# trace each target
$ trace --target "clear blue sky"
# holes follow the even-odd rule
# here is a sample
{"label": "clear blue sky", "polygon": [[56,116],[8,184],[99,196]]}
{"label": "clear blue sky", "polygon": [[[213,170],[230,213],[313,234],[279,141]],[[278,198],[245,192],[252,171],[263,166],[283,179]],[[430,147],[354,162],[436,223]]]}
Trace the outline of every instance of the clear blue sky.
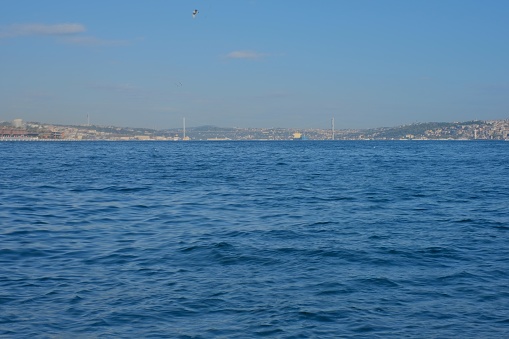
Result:
{"label": "clear blue sky", "polygon": [[[86,124],[88,113],[92,124],[161,128],[180,127],[184,116],[187,126],[213,125],[227,127],[329,128],[331,117],[335,117],[336,128],[363,128],[399,125],[416,122],[509,119],[509,0],[139,0],[94,0],[80,1],[58,0],[3,0],[0,7],[0,121],[21,118],[28,121],[67,124]],[[192,13],[195,8],[200,12],[193,20]]]}

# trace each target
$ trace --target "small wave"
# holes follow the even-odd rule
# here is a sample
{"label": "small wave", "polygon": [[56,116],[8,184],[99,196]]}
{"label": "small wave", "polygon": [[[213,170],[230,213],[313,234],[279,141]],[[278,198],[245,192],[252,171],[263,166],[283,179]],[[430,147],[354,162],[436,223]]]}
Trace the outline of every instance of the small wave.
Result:
{"label": "small wave", "polygon": [[368,287],[373,287],[377,288],[382,287],[389,287],[394,288],[399,286],[399,284],[388,278],[384,277],[378,277],[376,278],[369,278],[357,279],[356,278],[355,283],[370,288]]}
{"label": "small wave", "polygon": [[[18,237],[30,236],[33,238],[40,236],[49,235],[54,233],[55,232],[48,229],[44,229],[38,228],[36,229],[25,229],[21,230],[5,231],[7,232],[2,235],[15,238]],[[50,224],[45,222],[41,223],[34,222],[32,225],[45,225]]]}
{"label": "small wave", "polygon": [[266,337],[275,337],[273,336],[279,337],[285,333],[284,329],[278,328],[273,328],[273,326],[267,325],[260,325],[258,329],[253,332],[255,336]]}
{"label": "small wave", "polygon": [[3,259],[16,259],[35,258],[39,258],[46,257],[51,255],[51,251],[46,250],[25,248],[24,248],[14,250],[12,249],[0,249],[0,256]]}
{"label": "small wave", "polygon": [[131,263],[138,259],[138,255],[131,254],[113,253],[109,253],[111,254],[102,255],[91,258],[84,260],[84,263],[88,265],[102,265],[100,264],[109,265],[119,265]]}
{"label": "small wave", "polygon": [[456,223],[461,223],[459,224],[466,223],[471,223],[475,222],[475,220],[470,218],[463,218],[453,221]]}
{"label": "small wave", "polygon": [[73,188],[68,191],[73,192],[81,193],[86,192],[102,192],[109,193],[107,192],[129,193],[134,193],[143,191],[150,190],[150,186],[130,187],[113,186],[97,187],[92,187],[87,186],[83,187]]}
{"label": "small wave", "polygon": [[314,293],[318,296],[329,296],[347,294],[353,293],[355,290],[351,287],[345,284],[337,282],[323,282],[309,288],[317,291]]}
{"label": "small wave", "polygon": [[314,310],[316,311],[308,310],[302,310],[297,313],[301,319],[310,320],[323,323],[332,323],[337,321],[341,319],[344,319],[348,317],[350,313],[349,311],[341,310]]}
{"label": "small wave", "polygon": [[458,272],[442,276],[438,278],[440,281],[449,282],[449,283],[455,281],[455,282],[466,281],[464,282],[476,280],[478,276],[471,273],[464,271],[460,271],[462,272]]}

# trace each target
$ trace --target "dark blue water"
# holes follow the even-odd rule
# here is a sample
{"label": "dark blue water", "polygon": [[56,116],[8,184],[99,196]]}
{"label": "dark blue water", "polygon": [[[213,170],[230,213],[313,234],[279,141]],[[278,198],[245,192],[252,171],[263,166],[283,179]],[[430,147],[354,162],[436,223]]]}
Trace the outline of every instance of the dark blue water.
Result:
{"label": "dark blue water", "polygon": [[307,142],[1,142],[0,152],[0,337],[54,337],[238,338],[267,337],[285,338],[390,337],[443,338],[509,337],[509,142]]}

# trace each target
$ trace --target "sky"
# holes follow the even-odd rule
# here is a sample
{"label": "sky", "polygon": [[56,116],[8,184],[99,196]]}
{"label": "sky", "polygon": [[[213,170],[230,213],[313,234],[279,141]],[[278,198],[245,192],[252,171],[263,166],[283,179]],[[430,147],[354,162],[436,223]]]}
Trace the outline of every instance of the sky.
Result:
{"label": "sky", "polygon": [[[163,129],[180,127],[184,118],[188,127],[208,125],[245,128],[330,128],[333,117],[337,129],[388,127],[421,122],[442,122],[509,119],[509,1],[505,0],[96,0],[79,1],[59,0],[2,0],[0,14],[0,122],[15,119],[57,124],[86,124],[88,115],[91,124]],[[194,19],[192,13],[196,8],[199,12]]]}

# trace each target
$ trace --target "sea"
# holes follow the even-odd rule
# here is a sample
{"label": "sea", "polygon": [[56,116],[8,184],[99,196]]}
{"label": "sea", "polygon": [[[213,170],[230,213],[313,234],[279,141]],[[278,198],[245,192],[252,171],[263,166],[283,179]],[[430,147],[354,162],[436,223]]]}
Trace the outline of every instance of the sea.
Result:
{"label": "sea", "polygon": [[65,142],[0,142],[0,338],[468,338],[509,338],[509,141],[349,141]]}

